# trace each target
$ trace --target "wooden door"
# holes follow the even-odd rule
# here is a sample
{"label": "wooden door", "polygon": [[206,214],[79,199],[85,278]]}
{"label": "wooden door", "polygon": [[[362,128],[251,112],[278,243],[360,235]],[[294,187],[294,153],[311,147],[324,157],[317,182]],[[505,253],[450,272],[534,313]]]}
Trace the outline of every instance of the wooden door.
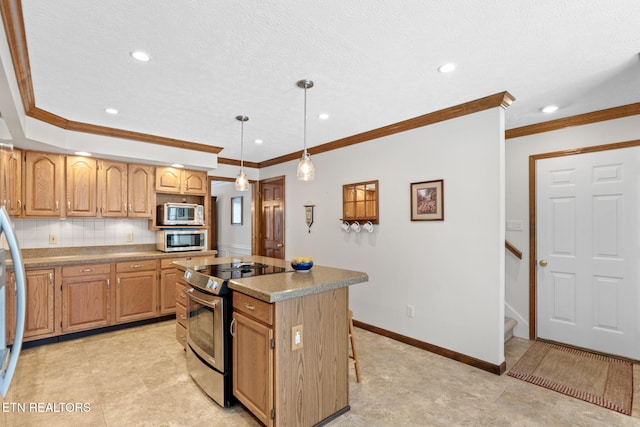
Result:
{"label": "wooden door", "polygon": [[156,167],[156,181],[155,185],[156,191],[160,192],[171,193],[181,193],[181,178],[182,170],[178,168],[172,167]]}
{"label": "wooden door", "polygon": [[22,163],[21,150],[13,149],[12,151],[4,150],[0,150],[0,204],[6,208],[10,216],[14,217],[21,216],[22,212]]}
{"label": "wooden door", "polygon": [[160,286],[160,293],[159,314],[161,315],[176,313],[176,282],[181,272],[175,268],[161,269]]}
{"label": "wooden door", "polygon": [[53,334],[55,330],[54,323],[54,269],[41,269],[37,270],[28,270],[25,272],[26,276],[26,312],[24,338]]}
{"label": "wooden door", "polygon": [[284,240],[285,205],[284,194],[284,177],[279,177],[260,182],[260,188],[261,198],[260,202],[262,215],[260,220],[261,222],[260,232],[261,244],[261,255],[275,258],[284,259],[285,255]]}
{"label": "wooden door", "polygon": [[155,207],[155,200],[154,181],[155,175],[153,166],[144,165],[130,164],[128,170],[128,217],[145,218],[152,218]]}
{"label": "wooden door", "polygon": [[62,332],[70,332],[91,329],[106,326],[110,324],[110,284],[109,275],[100,275],[102,276],[85,277],[69,279],[63,279],[62,286]]}
{"label": "wooden door", "polygon": [[538,160],[536,189],[537,295],[537,325],[538,337],[639,360],[640,350],[637,338],[640,334],[640,288],[637,249],[640,245],[638,196],[640,192],[640,146]]}
{"label": "wooden door", "polygon": [[68,156],[66,159],[66,215],[73,217],[92,217],[96,216],[97,210],[97,161],[88,157],[78,156]]}
{"label": "wooden door", "polygon": [[25,166],[26,170],[25,177],[26,188],[25,189],[25,212],[26,216],[47,216],[51,217],[64,216],[63,189],[64,174],[63,157],[56,154],[33,152],[27,152]]}
{"label": "wooden door", "polygon": [[274,330],[237,312],[234,312],[233,316],[235,328],[235,335],[233,339],[233,394],[245,406],[266,426],[273,426],[271,411],[273,407],[274,376],[273,365],[273,350],[271,346]]}
{"label": "wooden door", "polygon": [[206,195],[207,193],[208,178],[207,173],[203,171],[183,170],[183,190],[184,194],[197,195]]}
{"label": "wooden door", "polygon": [[128,166],[126,163],[103,160],[100,167],[98,183],[98,192],[101,203],[100,212],[102,217],[127,217],[127,208]]}

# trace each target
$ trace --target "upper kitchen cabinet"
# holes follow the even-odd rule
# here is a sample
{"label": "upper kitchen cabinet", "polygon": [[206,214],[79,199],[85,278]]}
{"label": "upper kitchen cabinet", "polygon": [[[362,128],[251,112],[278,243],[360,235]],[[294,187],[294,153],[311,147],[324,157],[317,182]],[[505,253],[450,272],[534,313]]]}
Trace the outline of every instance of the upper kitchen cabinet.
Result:
{"label": "upper kitchen cabinet", "polygon": [[64,216],[63,190],[64,186],[64,156],[48,153],[35,152],[27,151],[25,157],[25,216],[46,216],[51,217]]}
{"label": "upper kitchen cabinet", "polygon": [[102,160],[98,176],[98,186],[101,203],[100,212],[102,217],[123,217],[152,218],[155,208],[154,185],[154,166],[131,164],[106,160]]}
{"label": "upper kitchen cabinet", "polygon": [[97,213],[97,161],[91,158],[79,156],[67,156],[66,161],[66,215],[70,217],[95,217]]}
{"label": "upper kitchen cabinet", "polygon": [[207,185],[208,181],[206,171],[201,171],[187,170],[179,168],[169,167],[156,167],[156,192],[180,194],[199,195],[205,196],[207,193]]}
{"label": "upper kitchen cabinet", "polygon": [[18,149],[13,149],[13,151],[0,150],[0,205],[6,208],[10,216],[16,217],[22,215],[22,151]]}

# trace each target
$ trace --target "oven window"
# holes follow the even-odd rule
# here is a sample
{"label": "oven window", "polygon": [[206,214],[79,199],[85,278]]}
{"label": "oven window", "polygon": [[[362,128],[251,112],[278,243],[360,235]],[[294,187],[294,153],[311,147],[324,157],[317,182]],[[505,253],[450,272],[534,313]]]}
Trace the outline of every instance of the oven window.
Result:
{"label": "oven window", "polygon": [[190,309],[188,321],[188,331],[190,340],[208,355],[212,357],[214,356],[214,317],[213,308],[201,304],[190,298]]}

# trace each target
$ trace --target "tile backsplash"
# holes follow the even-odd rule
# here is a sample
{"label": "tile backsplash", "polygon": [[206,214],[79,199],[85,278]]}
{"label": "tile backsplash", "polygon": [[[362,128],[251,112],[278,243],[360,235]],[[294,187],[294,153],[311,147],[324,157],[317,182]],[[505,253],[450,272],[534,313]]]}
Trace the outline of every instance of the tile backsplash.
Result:
{"label": "tile backsplash", "polygon": [[[85,219],[23,219],[17,218],[12,220],[15,233],[21,248],[50,248],[90,246],[155,244],[156,232],[148,229],[148,220],[106,219],[89,218]],[[0,247],[6,248],[7,244],[4,235]]]}

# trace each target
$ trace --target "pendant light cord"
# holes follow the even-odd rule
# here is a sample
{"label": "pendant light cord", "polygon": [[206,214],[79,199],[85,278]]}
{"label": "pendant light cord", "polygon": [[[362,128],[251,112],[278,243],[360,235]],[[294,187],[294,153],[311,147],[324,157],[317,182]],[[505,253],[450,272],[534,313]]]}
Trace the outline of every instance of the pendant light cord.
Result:
{"label": "pendant light cord", "polygon": [[308,84],[309,83],[305,82],[304,87],[304,128],[303,126],[304,132],[304,148],[303,157],[305,157],[307,153],[306,143],[307,125],[307,90]]}
{"label": "pendant light cord", "polygon": [[245,122],[244,117],[241,120],[241,171],[243,171],[243,138],[244,120]]}

